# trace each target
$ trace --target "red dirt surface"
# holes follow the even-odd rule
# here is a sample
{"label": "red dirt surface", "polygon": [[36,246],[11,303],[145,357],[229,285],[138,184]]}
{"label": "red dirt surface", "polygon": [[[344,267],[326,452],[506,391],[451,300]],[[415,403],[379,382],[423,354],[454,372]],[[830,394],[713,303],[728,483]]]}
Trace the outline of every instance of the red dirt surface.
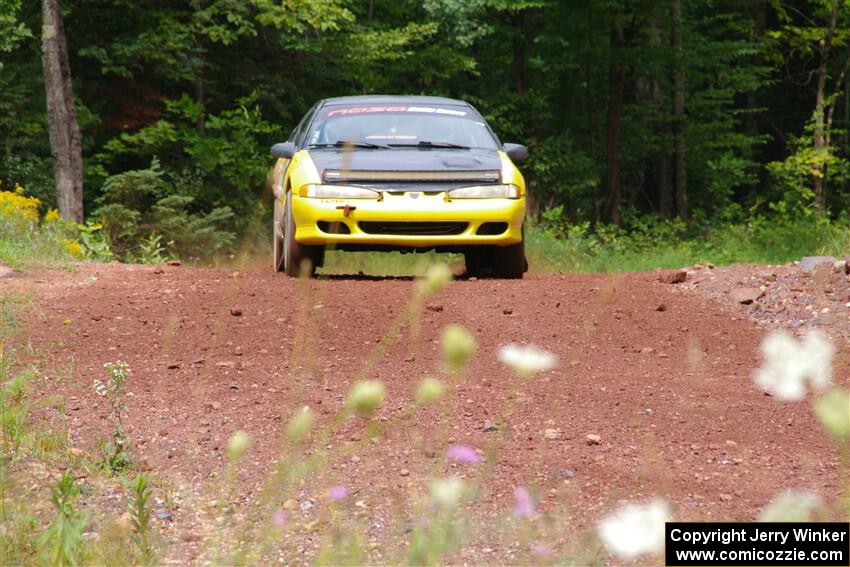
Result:
{"label": "red dirt surface", "polygon": [[[377,542],[403,529],[391,513],[410,491],[424,492],[429,477],[455,473],[481,484],[472,512],[482,518],[509,517],[515,485],[528,485],[541,510],[562,509],[565,532],[580,533],[621,500],[663,495],[672,502],[679,520],[751,520],[776,493],[787,488],[811,489],[832,500],[839,492],[838,456],[805,403],[780,402],[762,393],[751,380],[764,330],[720,304],[658,281],[657,274],[532,276],[522,281],[460,280],[423,306],[419,344],[405,324],[365,376],[385,382],[388,400],[377,415],[384,428],[375,443],[366,439],[361,418],[346,419],[326,443],[333,453],[326,471],[291,497],[315,506],[291,512],[310,517],[326,505],[326,486],[343,484],[352,490],[370,524],[369,537]],[[367,358],[411,299],[414,283],[406,279],[332,278],[301,282],[263,270],[239,272],[195,268],[81,264],[74,272],[34,272],[3,280],[4,291],[32,293],[35,305],[23,316],[31,343],[60,360],[74,360],[74,372],[57,388],[68,400],[68,421],[74,443],[92,452],[95,437],[107,434],[106,405],[91,388],[93,378],[103,378],[102,364],[121,359],[131,365],[129,431],[146,468],[181,480],[198,498],[173,510],[182,556],[199,558],[204,546],[193,535],[202,502],[215,497],[228,437],[236,430],[248,431],[254,441],[239,477],[246,501],[254,498],[276,455],[277,435],[295,409],[308,404],[326,421],[342,407],[346,393]],[[407,420],[417,383],[426,375],[439,376],[439,339],[442,328],[455,322],[474,334],[479,349],[467,373],[460,377],[447,409],[418,410]],[[521,383],[495,358],[498,346],[511,342],[536,344],[559,355],[560,367]],[[477,549],[497,562],[511,561],[512,547],[483,521]],[[448,464],[444,456],[449,443],[463,443],[482,450],[486,461],[478,465]],[[846,383],[850,364],[847,345],[838,348],[835,378]],[[599,444],[587,442],[588,433],[600,436]]]}

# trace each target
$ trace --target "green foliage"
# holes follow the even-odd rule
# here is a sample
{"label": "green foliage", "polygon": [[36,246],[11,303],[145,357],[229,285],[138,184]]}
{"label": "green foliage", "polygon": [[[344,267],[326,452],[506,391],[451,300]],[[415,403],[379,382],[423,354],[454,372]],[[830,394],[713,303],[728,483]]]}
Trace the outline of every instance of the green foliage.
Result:
{"label": "green foliage", "polygon": [[441,510],[440,512],[429,516],[428,520],[423,522],[412,530],[407,558],[408,565],[437,565],[442,563],[446,557],[451,555],[460,545],[466,530],[462,519],[452,510]]}
{"label": "green foliage", "polygon": [[813,177],[821,177],[828,185],[839,186],[850,180],[850,159],[838,155],[834,148],[829,146],[818,149],[813,146],[814,117],[807,125],[805,136],[792,137],[791,144],[792,152],[785,160],[768,163],[767,167],[777,186],[779,199],[770,205],[779,213],[785,215],[790,214],[804,216],[813,216],[815,212],[813,204],[815,195],[811,181]]}
{"label": "green foliage", "polygon": [[[133,134],[124,134],[106,144],[102,153],[98,155],[97,175],[106,176],[109,165],[132,157],[144,156],[151,161],[148,167],[106,177],[100,203],[116,203],[142,214],[144,229],[160,231],[179,248],[190,248],[195,256],[204,256],[203,251],[172,237],[159,224],[168,222],[158,214],[171,214],[189,204],[211,222],[220,222],[219,229],[224,239],[225,228],[245,229],[250,220],[249,213],[264,182],[268,166],[267,152],[277,128],[263,120],[254,95],[241,99],[239,106],[206,118],[203,133],[199,133],[197,123],[202,109],[185,96],[166,103],[168,119],[162,119]],[[213,253],[221,247],[215,247],[206,253]]]}
{"label": "green foliage", "polygon": [[151,495],[147,476],[140,473],[131,483],[132,495],[128,502],[128,509],[131,519],[131,524],[134,530],[133,541],[142,564],[154,564],[154,551],[150,539],[150,528],[151,512],[148,504]]}
{"label": "green foliage", "polygon": [[152,232],[147,238],[140,239],[137,254],[133,257],[138,263],[147,264],[152,264],[163,263],[169,259],[168,252],[162,244],[162,235],[157,234]]}
{"label": "green foliage", "polygon": [[[27,152],[10,153],[0,158],[0,177],[10,186],[20,185],[26,187],[26,194],[39,199],[39,211],[43,214],[49,210],[56,208],[56,199],[52,169],[52,161],[48,158]],[[0,108],[0,129],[2,129],[3,113]],[[3,75],[0,73],[0,89],[2,89]],[[10,117],[15,114],[15,110],[10,110]]]}
{"label": "green foliage", "polygon": [[189,258],[201,258],[208,257],[224,250],[233,242],[233,234],[217,228],[234,216],[230,207],[219,207],[202,216],[189,213],[186,208],[193,203],[194,198],[184,195],[173,195],[160,200],[152,209],[158,220],[156,227],[170,244],[178,257]]}
{"label": "green foliage", "polygon": [[64,567],[69,566],[73,567],[80,564],[80,554],[83,543],[83,531],[87,523],[87,517],[76,508],[76,501],[80,494],[80,488],[75,485],[73,476],[66,471],[55,487],[51,489],[51,500],[56,510],[55,519],[43,536],[40,543],[42,562],[47,565]]}
{"label": "green foliage", "polygon": [[725,222],[705,221],[687,226],[680,222],[660,222],[652,216],[634,220],[630,227],[597,226],[595,231],[586,223],[571,225],[565,223],[536,225],[527,231],[529,263],[534,272],[619,272],[646,271],[658,268],[677,268],[697,264],[725,265],[738,262],[775,264],[786,263],[807,255],[818,254],[842,256],[850,249],[850,225],[846,217],[833,222],[808,217],[774,216],[755,216],[746,221]]}
{"label": "green foliage", "polygon": [[195,197],[172,192],[181,188],[182,183],[169,184],[158,160],[154,158],[149,168],[141,170],[133,170],[109,177],[104,184],[104,192],[99,201],[103,204],[92,214],[103,224],[110,247],[123,258],[149,263],[161,262],[172,256],[187,258],[210,258],[226,249],[233,241],[233,233],[224,229],[234,217],[230,207],[217,207],[206,214],[191,212]]}
{"label": "green foliage", "polygon": [[133,242],[137,237],[137,231],[141,215],[140,211],[131,209],[119,203],[110,203],[100,207],[93,212],[91,216],[97,219],[105,237],[104,242],[112,252],[122,257],[128,253],[132,246]]}
{"label": "green foliage", "polygon": [[85,254],[89,259],[100,262],[108,262],[115,258],[106,235],[103,230],[104,224],[88,221],[83,225],[78,225],[79,233],[79,242]]}
{"label": "green foliage", "polygon": [[[26,25],[18,20],[18,14],[23,0],[0,0],[0,52],[7,52],[11,50],[24,39],[32,36]],[[0,70],[2,70],[2,62],[0,62]]]}
{"label": "green foliage", "polygon": [[561,215],[566,215],[563,203],[570,203],[568,218],[577,221],[592,216],[594,211],[593,194],[599,183],[597,173],[590,157],[567,136],[559,136],[543,140],[539,146],[533,148],[526,169],[534,182],[533,186],[535,198],[545,205],[546,210],[553,208],[561,211]]}
{"label": "green foliage", "polygon": [[707,190],[711,197],[711,202],[721,220],[733,220],[741,217],[742,211],[741,205],[735,201],[735,194],[737,189],[753,185],[757,180],[753,166],[753,162],[737,155],[730,151],[720,155],[715,159],[707,160]]}
{"label": "green foliage", "polygon": [[[27,401],[28,393],[28,385],[34,376],[33,372],[20,372],[4,383],[0,384],[0,407],[3,411],[0,415],[0,431],[2,431],[3,452],[4,456],[9,453],[14,457],[18,452],[27,432],[27,416],[29,412],[29,405]],[[4,369],[0,374],[5,377],[9,372]]]}

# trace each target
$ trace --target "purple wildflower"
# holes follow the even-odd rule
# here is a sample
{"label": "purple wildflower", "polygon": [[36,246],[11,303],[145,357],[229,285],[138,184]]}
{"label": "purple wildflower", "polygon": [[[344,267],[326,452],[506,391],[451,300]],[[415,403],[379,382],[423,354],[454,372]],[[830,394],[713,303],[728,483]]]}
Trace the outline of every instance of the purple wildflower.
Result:
{"label": "purple wildflower", "polygon": [[478,464],[481,460],[481,456],[471,447],[467,445],[451,445],[446,452],[449,459],[457,462],[469,464]]}
{"label": "purple wildflower", "polygon": [[277,527],[282,529],[286,526],[288,518],[285,512],[281,510],[277,510],[272,517],[272,523]]}
{"label": "purple wildflower", "polygon": [[348,490],[345,486],[341,485],[335,485],[329,488],[328,494],[332,501],[339,501],[347,498],[349,494]]}
{"label": "purple wildflower", "polygon": [[535,515],[534,505],[530,494],[528,490],[525,486],[517,486],[514,491],[515,504],[514,507],[514,516],[520,518],[529,518]]}
{"label": "purple wildflower", "polygon": [[545,543],[541,542],[537,542],[530,548],[531,555],[540,558],[544,558],[551,557],[554,553],[551,547]]}

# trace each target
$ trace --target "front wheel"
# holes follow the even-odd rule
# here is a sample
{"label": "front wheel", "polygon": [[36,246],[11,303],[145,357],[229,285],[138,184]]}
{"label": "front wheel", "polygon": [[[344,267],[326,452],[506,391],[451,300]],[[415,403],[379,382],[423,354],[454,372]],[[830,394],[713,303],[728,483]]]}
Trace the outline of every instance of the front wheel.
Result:
{"label": "front wheel", "polygon": [[527,263],[524,248],[524,240],[516,244],[504,247],[498,247],[494,250],[493,257],[493,275],[498,278],[515,279],[521,279],[525,271],[527,271]]}
{"label": "front wheel", "polygon": [[273,267],[274,271],[279,272],[284,270],[284,251],[283,228],[283,214],[279,199],[275,198],[274,204],[273,223]]}
{"label": "front wheel", "polygon": [[464,255],[466,267],[466,275],[470,277],[489,277],[511,279],[521,279],[528,268],[524,250],[524,241],[519,243],[505,247],[491,246],[479,246],[471,247],[464,251]]}
{"label": "front wheel", "polygon": [[[291,193],[287,192],[282,212],[279,199],[275,201],[274,246],[274,266],[277,271],[284,271],[288,275],[294,277],[301,275],[309,277],[314,277],[317,264],[320,259],[322,247],[299,244],[295,239],[295,224],[292,212]],[[302,266],[306,271],[302,273]]]}

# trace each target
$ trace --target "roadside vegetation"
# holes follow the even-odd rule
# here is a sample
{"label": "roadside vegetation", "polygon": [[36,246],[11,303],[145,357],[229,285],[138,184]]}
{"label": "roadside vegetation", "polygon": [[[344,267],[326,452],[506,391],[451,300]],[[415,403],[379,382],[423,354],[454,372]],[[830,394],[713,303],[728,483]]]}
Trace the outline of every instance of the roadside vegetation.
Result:
{"label": "roadside vegetation", "polygon": [[[0,298],[0,430],[0,562],[4,565],[47,565],[51,566],[157,564],[150,542],[153,530],[150,521],[151,492],[148,477],[135,469],[130,475],[129,459],[116,464],[115,451],[110,446],[121,433],[118,428],[110,441],[90,439],[92,447],[101,446],[100,452],[80,449],[70,440],[66,399],[61,392],[67,378],[76,376],[77,369],[57,363],[51,354],[38,351],[27,339],[17,316],[31,307],[28,298],[4,293]],[[116,372],[107,368],[107,382],[111,383]]]}
{"label": "roadside vegetation", "polygon": [[675,268],[708,263],[720,266],[736,263],[782,264],[812,255],[829,255],[843,257],[850,253],[850,224],[843,220],[832,222],[814,219],[803,220],[775,217],[755,217],[746,223],[720,223],[706,222],[687,225],[677,222],[659,222],[651,217],[637,222],[631,231],[611,226],[604,229],[592,230],[589,225],[569,226],[545,223],[534,227],[528,234],[529,260],[532,270],[543,273],[560,272],[610,272],[645,271],[657,268]]}
{"label": "roadside vegetation", "polygon": [[[754,217],[748,222],[733,223],[661,221],[652,216],[635,218],[630,229],[586,223],[575,225],[563,222],[557,214],[544,214],[542,218],[530,220],[527,235],[527,253],[532,274],[642,271],[710,263],[719,266],[735,263],[782,264],[810,255],[831,255],[842,257],[850,253],[850,223],[845,215],[834,221],[809,216],[802,219],[779,215]],[[46,209],[38,198],[27,195],[21,186],[0,192],[0,222],[5,237],[0,241],[0,263],[16,269],[70,265],[74,261],[104,261],[117,260],[139,263],[159,263],[176,259],[207,263],[266,263],[271,252],[263,230],[246,235],[237,247],[234,242],[235,234],[217,231],[209,219],[190,219],[186,217],[165,217],[159,222],[175,228],[167,241],[155,229],[141,239],[131,239],[132,230],[120,230],[114,235],[114,224],[106,225],[90,221],[82,225],[61,219],[56,209]],[[322,274],[391,276],[422,275],[430,265],[445,263],[462,269],[463,259],[460,255],[381,253],[346,253],[329,250]]]}

